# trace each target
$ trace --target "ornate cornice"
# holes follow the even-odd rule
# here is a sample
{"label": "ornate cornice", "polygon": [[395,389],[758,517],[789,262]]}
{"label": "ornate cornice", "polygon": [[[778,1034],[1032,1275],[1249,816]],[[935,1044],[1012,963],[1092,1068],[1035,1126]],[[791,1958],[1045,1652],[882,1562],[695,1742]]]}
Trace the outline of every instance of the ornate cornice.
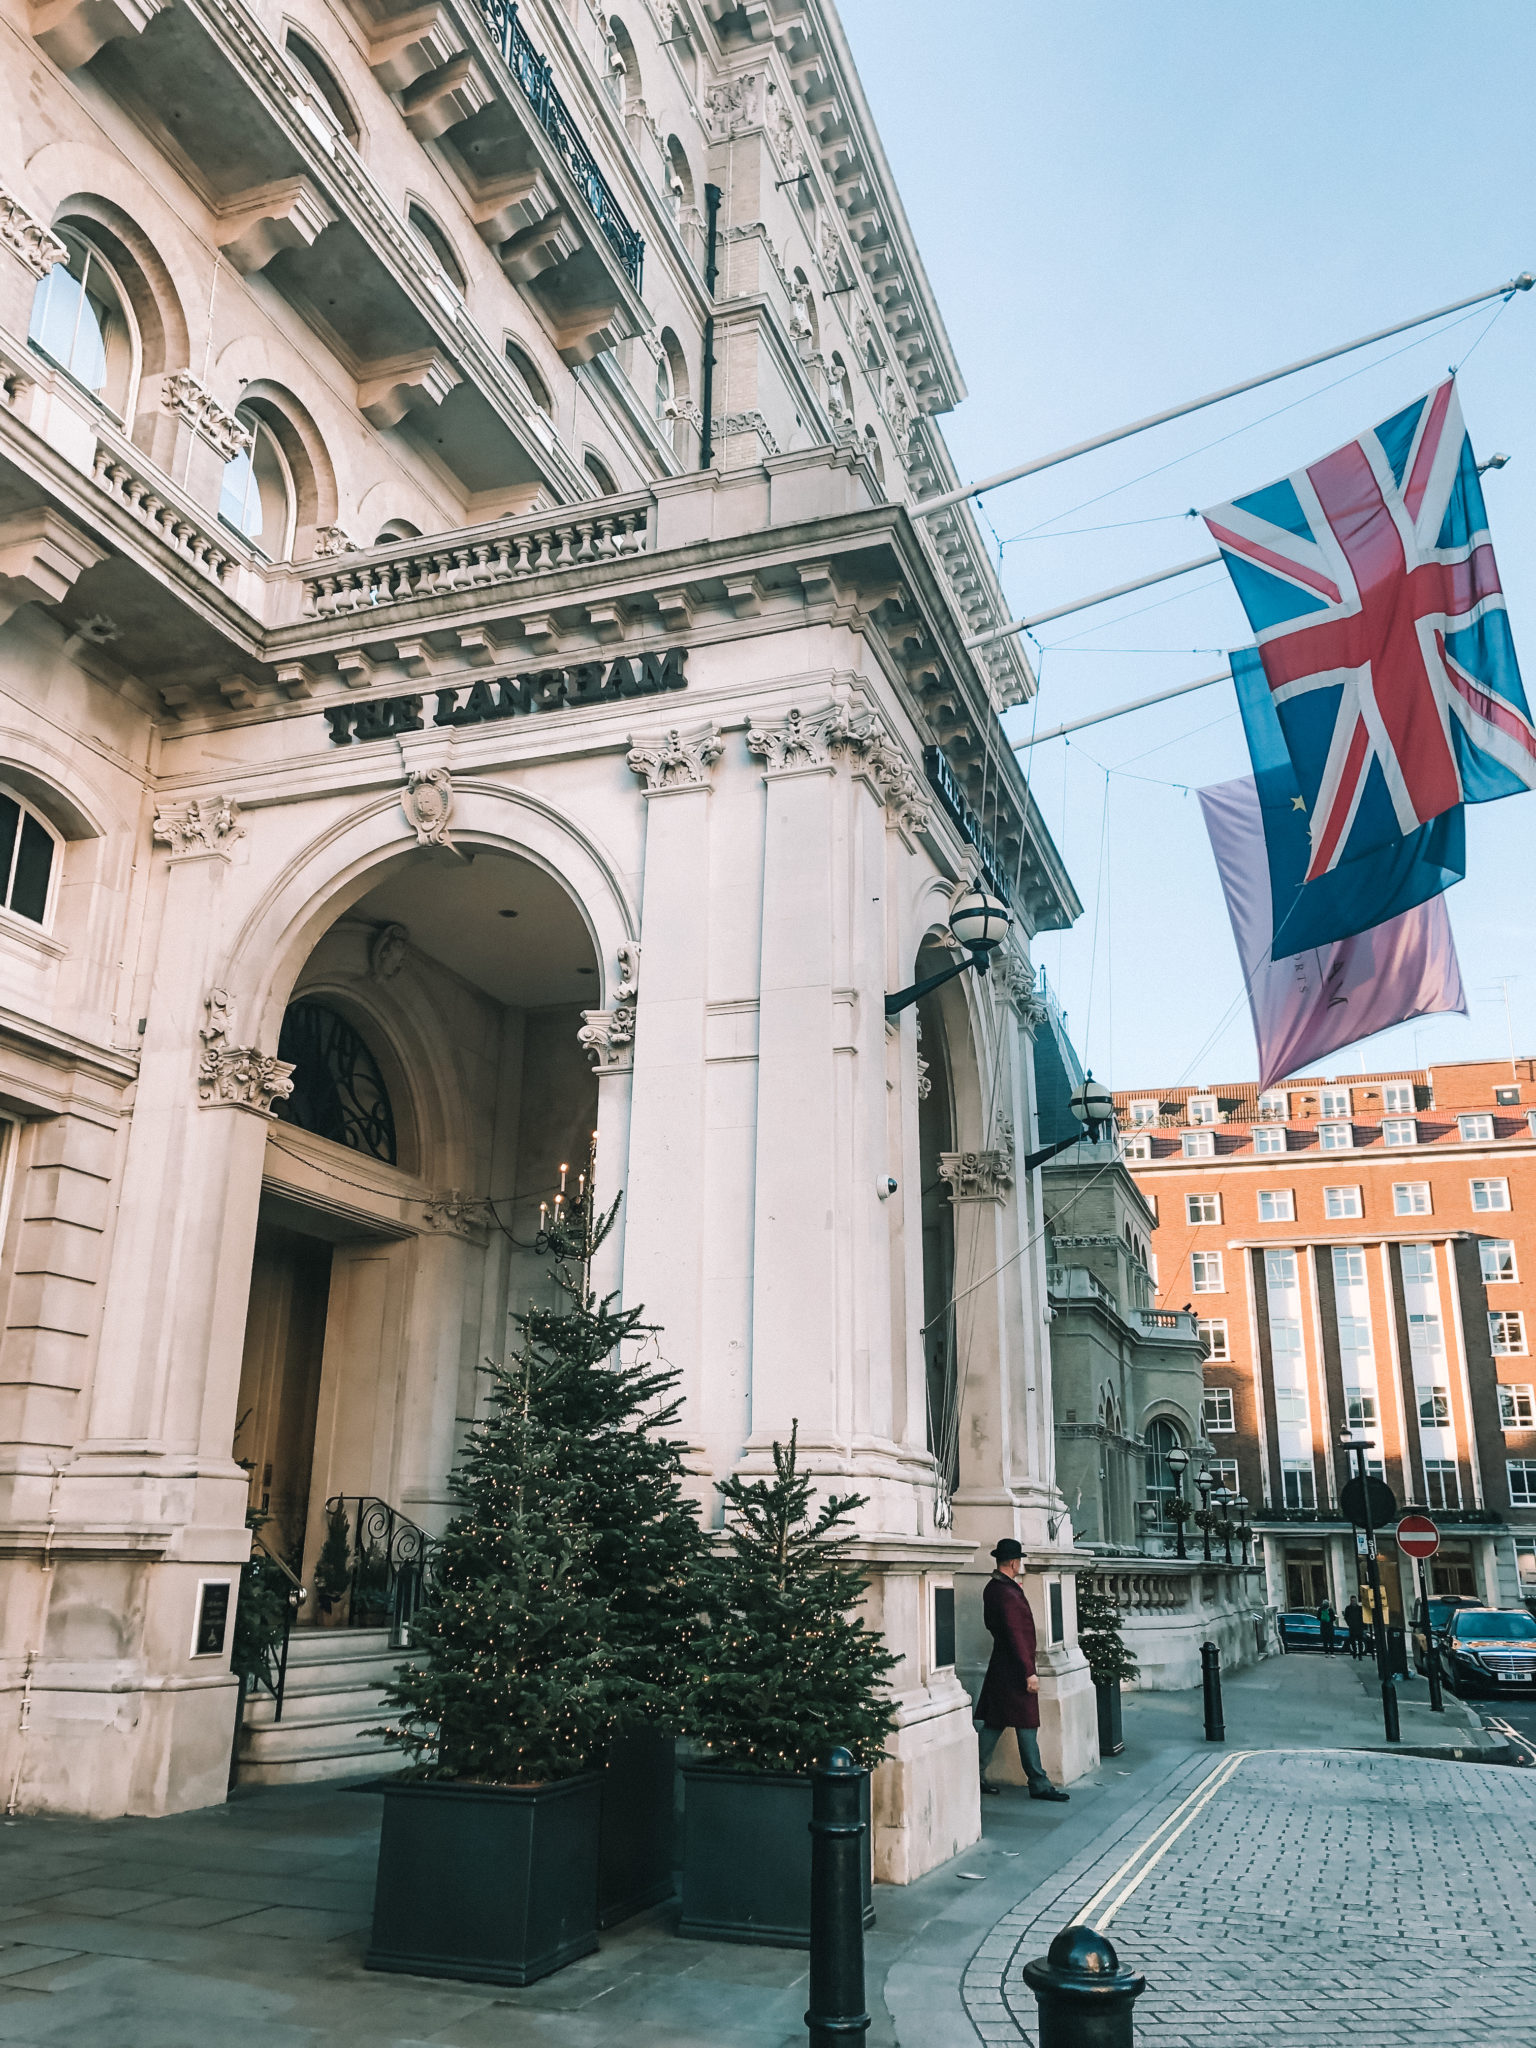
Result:
{"label": "ornate cornice", "polygon": [[711,724],[685,740],[678,729],[670,729],[661,741],[649,746],[632,746],[627,757],[629,768],[644,781],[646,796],[676,789],[710,787],[709,771],[723,752],[723,740],[717,727]]}
{"label": "ornate cornice", "polygon": [[157,810],[152,825],[153,840],[171,846],[171,860],[212,856],[228,858],[233,842],[244,835],[244,827],[239,822],[237,803],[231,798],[219,796],[205,799],[193,799]]}
{"label": "ornate cornice", "polygon": [[194,433],[211,445],[226,462],[250,450],[254,441],[254,433],[222,406],[187,369],[167,374],[162,383],[161,400],[164,409],[184,420]]}

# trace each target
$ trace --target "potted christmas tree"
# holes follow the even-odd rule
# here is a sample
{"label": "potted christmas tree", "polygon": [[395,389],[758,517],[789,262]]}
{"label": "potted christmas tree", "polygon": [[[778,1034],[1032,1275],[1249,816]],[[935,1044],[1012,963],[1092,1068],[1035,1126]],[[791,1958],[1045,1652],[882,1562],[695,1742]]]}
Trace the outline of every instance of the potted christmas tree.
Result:
{"label": "potted christmas tree", "polygon": [[1100,1756],[1118,1755],[1124,1751],[1121,1692],[1121,1681],[1138,1676],[1138,1659],[1125,1647],[1121,1632],[1121,1611],[1113,1596],[1094,1580],[1079,1578],[1077,1596],[1077,1637],[1096,1689]]}
{"label": "potted christmas tree", "polygon": [[810,1769],[836,1745],[846,1746],[867,1770],[879,1761],[895,1714],[884,1676],[896,1660],[852,1610],[864,1592],[864,1576],[845,1554],[854,1534],[846,1526],[863,1497],[836,1495],[813,1507],[811,1478],[798,1466],[797,1431],[787,1447],[774,1443],[772,1480],[727,1479],[719,1486],[727,1515],[727,1553],[716,1562],[707,1661],[692,1695],[689,1731],[708,1747],[708,1760],[687,1766],[681,1933],[697,1937],[804,1948],[810,1942]]}

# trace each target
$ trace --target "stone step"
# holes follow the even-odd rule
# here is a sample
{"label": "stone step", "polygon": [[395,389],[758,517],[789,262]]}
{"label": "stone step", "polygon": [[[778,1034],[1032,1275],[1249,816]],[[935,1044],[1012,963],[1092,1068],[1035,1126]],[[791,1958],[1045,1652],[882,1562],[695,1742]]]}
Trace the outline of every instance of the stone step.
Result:
{"label": "stone step", "polygon": [[266,1784],[297,1783],[361,1775],[381,1765],[387,1768],[392,1755],[381,1738],[363,1733],[389,1718],[382,1695],[408,1653],[390,1644],[388,1630],[303,1629],[291,1635],[281,1722],[276,1720],[276,1704],[269,1694],[258,1692],[247,1699],[240,1737],[238,1775],[241,1783]]}

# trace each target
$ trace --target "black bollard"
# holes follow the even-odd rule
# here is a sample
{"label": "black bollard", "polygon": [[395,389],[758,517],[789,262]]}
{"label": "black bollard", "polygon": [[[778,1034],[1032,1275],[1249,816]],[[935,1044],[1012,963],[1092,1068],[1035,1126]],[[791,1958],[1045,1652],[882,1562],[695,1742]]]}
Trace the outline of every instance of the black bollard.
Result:
{"label": "black bollard", "polygon": [[861,2041],[871,2023],[865,2004],[863,1886],[865,1824],[862,1817],[862,1787],[865,1775],[848,1750],[839,1746],[812,1774],[809,2006],[805,2016],[810,2048],[832,2048]]}
{"label": "black bollard", "polygon": [[1204,1704],[1205,1740],[1221,1743],[1225,1738],[1219,1657],[1219,1646],[1206,1641],[1201,1647],[1202,1680]]}
{"label": "black bollard", "polygon": [[1116,1950],[1107,1938],[1086,1925],[1072,1925],[1061,1931],[1054,1939],[1046,1957],[1033,1960],[1023,1970],[1024,1981],[1036,1998],[1038,2017],[1038,2048],[1134,2048],[1133,2002],[1145,1988],[1145,1977],[1121,1966]]}

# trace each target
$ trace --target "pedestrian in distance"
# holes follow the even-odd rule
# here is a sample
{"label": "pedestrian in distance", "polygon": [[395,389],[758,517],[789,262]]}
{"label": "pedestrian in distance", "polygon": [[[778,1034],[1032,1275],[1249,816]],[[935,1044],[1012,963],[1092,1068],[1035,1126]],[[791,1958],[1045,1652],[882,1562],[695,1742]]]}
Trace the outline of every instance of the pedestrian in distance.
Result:
{"label": "pedestrian in distance", "polygon": [[1366,1639],[1364,1610],[1357,1594],[1348,1602],[1344,1611],[1344,1618],[1348,1634],[1349,1651],[1352,1659],[1359,1660],[1366,1656]]}
{"label": "pedestrian in distance", "polygon": [[1324,1653],[1331,1656],[1335,1650],[1335,1615],[1330,1601],[1325,1597],[1319,1604],[1316,1611],[1320,1628],[1321,1642]]}
{"label": "pedestrian in distance", "polygon": [[1024,1551],[1016,1539],[1004,1539],[993,1548],[994,1570],[983,1591],[983,1619],[994,1644],[976,1709],[981,1787],[983,1794],[998,1795],[1000,1788],[988,1782],[986,1772],[1005,1728],[1013,1727],[1031,1799],[1065,1801],[1071,1796],[1054,1785],[1043,1768],[1038,1742],[1039,1712],[1035,1622],[1028,1598],[1018,1581]]}

